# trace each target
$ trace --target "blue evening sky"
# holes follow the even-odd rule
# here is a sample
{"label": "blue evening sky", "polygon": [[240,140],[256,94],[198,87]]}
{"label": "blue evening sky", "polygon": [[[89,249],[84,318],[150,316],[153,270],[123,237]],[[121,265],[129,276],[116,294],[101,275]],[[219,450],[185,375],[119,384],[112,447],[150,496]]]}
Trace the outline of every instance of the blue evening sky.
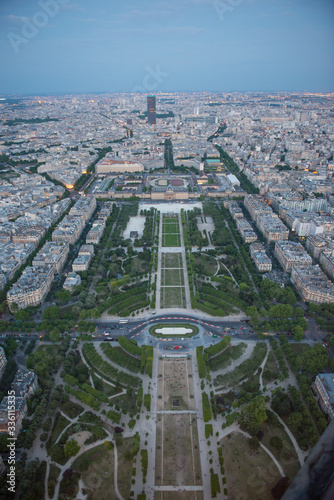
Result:
{"label": "blue evening sky", "polygon": [[125,91],[141,90],[145,92],[172,91],[334,91],[334,0],[128,0],[124,2],[119,0],[0,0],[0,94],[23,93],[52,93]]}

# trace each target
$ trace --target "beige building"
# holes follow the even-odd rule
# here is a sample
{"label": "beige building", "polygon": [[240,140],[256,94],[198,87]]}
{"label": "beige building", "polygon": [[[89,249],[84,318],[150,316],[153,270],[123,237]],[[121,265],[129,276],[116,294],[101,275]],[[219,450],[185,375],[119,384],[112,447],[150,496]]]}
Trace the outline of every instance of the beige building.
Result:
{"label": "beige building", "polygon": [[68,242],[46,242],[42,248],[35,257],[33,261],[33,266],[44,266],[48,264],[52,265],[55,274],[58,274],[60,272],[64,265],[68,256],[69,250],[69,246]]}
{"label": "beige building", "polygon": [[144,172],[144,167],[141,163],[133,161],[117,159],[106,156],[106,157],[101,160],[96,166],[96,174],[117,173],[121,174],[126,173]]}
{"label": "beige building", "polygon": [[260,243],[252,243],[249,248],[251,257],[255,264],[255,265],[259,272],[268,272],[272,270],[272,262],[270,258],[268,257],[262,244]]}
{"label": "beige building", "polygon": [[1,346],[0,349],[0,381],[4,372],[7,362],[6,356],[3,348]]}
{"label": "beige building", "polygon": [[49,265],[46,265],[42,267],[27,267],[23,272],[20,278],[13,285],[7,294],[7,299],[10,310],[13,304],[16,303],[19,309],[23,309],[29,306],[35,306],[43,302],[51,287],[54,276],[53,266]]}
{"label": "beige building", "polygon": [[297,242],[287,241],[277,241],[275,245],[275,255],[283,268],[287,272],[291,272],[292,265],[304,265],[302,266],[312,265],[312,259],[308,253],[304,249],[303,245]]}
{"label": "beige building", "polygon": [[314,385],[316,389],[318,396],[318,401],[323,411],[328,415],[331,420],[334,418],[334,373],[324,373],[316,376]]}
{"label": "beige building", "polygon": [[334,303],[334,285],[321,270],[319,266],[315,265],[316,266],[292,266],[291,279],[303,300],[307,302],[320,303]]}

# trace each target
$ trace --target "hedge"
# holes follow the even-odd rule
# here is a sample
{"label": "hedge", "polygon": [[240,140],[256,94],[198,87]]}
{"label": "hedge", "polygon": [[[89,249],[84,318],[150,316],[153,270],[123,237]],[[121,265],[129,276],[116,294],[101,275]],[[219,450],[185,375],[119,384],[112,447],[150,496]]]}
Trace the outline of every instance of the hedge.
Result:
{"label": "hedge", "polygon": [[203,346],[197,346],[196,349],[196,354],[199,377],[203,379],[206,375],[206,366],[205,362],[203,358]]}
{"label": "hedge", "polygon": [[91,395],[86,392],[79,389],[77,390],[72,389],[70,386],[66,385],[65,388],[66,392],[67,392],[72,395],[78,399],[83,403],[89,406],[95,410],[98,411],[100,410],[100,402]]}
{"label": "hedge", "polygon": [[144,394],[144,405],[149,413],[150,410],[151,408],[151,394]]}
{"label": "hedge", "polygon": [[213,436],[213,428],[212,424],[205,424],[205,438],[207,439],[211,436]]}
{"label": "hedge", "polygon": [[220,488],[219,478],[218,474],[211,473],[210,478],[211,493],[211,497],[214,498],[217,496],[217,493],[220,493],[221,489]]}
{"label": "hedge", "polygon": [[221,341],[205,349],[205,351],[208,355],[210,357],[214,356],[218,354],[226,348],[229,344],[231,340],[231,336],[225,336]]}
{"label": "hedge", "polygon": [[134,343],[134,341],[129,340],[125,337],[118,337],[118,342],[122,349],[132,356],[141,357],[143,350],[143,349]]}
{"label": "hedge", "polygon": [[107,362],[103,360],[101,356],[97,352],[94,345],[91,343],[85,343],[83,346],[83,353],[85,358],[89,364],[93,366],[94,369],[105,378],[116,383],[118,385],[128,386],[133,387],[137,387],[141,386],[142,382],[140,378],[135,376],[130,375],[122,371],[119,371],[114,367]]}
{"label": "hedge", "polygon": [[109,344],[103,343],[101,347],[104,353],[112,362],[121,366],[135,373],[138,373],[140,369],[140,361],[132,356],[128,354],[121,348],[113,347]]}
{"label": "hedge", "polygon": [[75,386],[79,385],[79,383],[78,379],[69,374],[66,374],[63,378],[64,382],[67,384],[72,385],[70,386]]}
{"label": "hedge", "polygon": [[119,424],[121,420],[121,414],[113,410],[109,410],[106,415],[108,419],[115,423]]}
{"label": "hedge", "polygon": [[80,386],[81,389],[90,394],[97,399],[101,401],[101,402],[108,403],[108,398],[105,394],[86,383],[85,383]]}
{"label": "hedge", "polygon": [[206,392],[202,392],[202,400],[203,414],[203,418],[204,422],[209,422],[207,421],[211,420],[212,416],[209,398]]}
{"label": "hedge", "polygon": [[138,389],[137,398],[137,402],[138,410],[140,410],[143,398],[143,389],[142,387]]}

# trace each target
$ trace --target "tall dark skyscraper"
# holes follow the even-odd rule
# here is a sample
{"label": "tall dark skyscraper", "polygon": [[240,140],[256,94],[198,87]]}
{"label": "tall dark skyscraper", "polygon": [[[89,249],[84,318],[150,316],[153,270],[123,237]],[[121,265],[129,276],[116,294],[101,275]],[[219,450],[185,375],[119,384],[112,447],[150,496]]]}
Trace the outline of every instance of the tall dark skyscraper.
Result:
{"label": "tall dark skyscraper", "polygon": [[156,96],[154,95],[151,95],[147,96],[147,109],[148,123],[151,124],[156,124]]}

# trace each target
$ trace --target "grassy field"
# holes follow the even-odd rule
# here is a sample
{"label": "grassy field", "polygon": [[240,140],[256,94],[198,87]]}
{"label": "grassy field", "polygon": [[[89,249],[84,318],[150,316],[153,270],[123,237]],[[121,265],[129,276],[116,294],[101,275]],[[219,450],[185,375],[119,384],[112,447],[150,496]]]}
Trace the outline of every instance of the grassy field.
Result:
{"label": "grassy field", "polygon": [[162,268],[182,268],[182,257],[181,253],[163,253],[162,256],[162,260],[161,262]]}
{"label": "grassy field", "polygon": [[159,361],[158,393],[161,397],[158,401],[158,410],[177,410],[179,407],[173,407],[173,399],[180,399],[180,409],[186,410],[189,409],[195,409],[195,401],[193,395],[194,395],[193,382],[193,378],[188,376],[192,374],[191,361],[182,359],[163,359]]}
{"label": "grassy field", "polygon": [[277,380],[280,374],[279,368],[274,353],[271,351],[268,356],[266,363],[264,367],[263,376],[263,384],[265,385],[275,380]]}
{"label": "grassy field", "polygon": [[74,461],[72,467],[75,471],[80,472],[84,484],[88,494],[88,500],[107,500],[117,497],[114,487],[114,449],[108,450],[105,444],[102,444],[84,453]]}
{"label": "grassy field", "polygon": [[223,448],[223,453],[225,472],[225,476],[227,480],[226,486],[228,490],[228,500],[236,500],[243,498],[250,500],[272,500],[271,489],[274,487],[281,476],[275,464],[264,450],[260,447],[256,452],[249,447],[248,438],[238,433],[233,433],[221,440],[221,444]]}
{"label": "grassy field", "polygon": [[161,286],[161,302],[160,307],[163,308],[181,307],[185,307],[186,303],[185,298],[185,287],[172,288],[174,287],[167,287]]}
{"label": "grassy field", "polygon": [[[117,445],[118,457],[118,487],[121,495],[125,498],[129,498],[131,489],[132,469],[133,462],[132,455],[132,450],[133,438],[120,438]],[[109,495],[109,499],[114,497],[110,496]]]}
{"label": "grassy field", "polygon": [[162,237],[162,246],[165,247],[179,247],[180,245],[180,236],[177,232],[177,234],[163,234]]}
{"label": "grassy field", "polygon": [[[201,484],[201,473],[198,446],[197,423],[196,418],[192,415],[182,414],[178,415],[170,414],[159,416],[157,425],[156,480],[156,485],[192,485]],[[196,421],[192,422],[193,418]]]}
{"label": "grassy field", "polygon": [[[283,426],[280,423],[274,414],[269,413],[273,418],[269,418],[261,424],[260,429],[264,434],[261,442],[271,451],[282,467],[287,477],[288,477],[292,480],[300,469],[300,464],[293,445]],[[274,436],[279,436],[283,444],[282,450],[278,450],[271,445],[270,441]]]}
{"label": "grassy field", "polygon": [[181,268],[177,269],[162,269],[162,275],[161,277],[164,284],[164,286],[184,286],[184,277],[183,270],[184,269]]}
{"label": "grassy field", "polygon": [[179,226],[178,222],[170,222],[168,223],[164,222],[163,224],[163,228],[162,232],[165,234],[168,234],[179,233]]}
{"label": "grassy field", "polygon": [[207,276],[211,276],[216,272],[217,268],[217,264],[216,259],[210,256],[204,255],[197,256],[195,253],[195,263],[194,261],[195,266],[198,266],[199,271],[200,269],[200,274],[206,275]]}
{"label": "grassy field", "polygon": [[154,500],[203,500],[203,493],[200,491],[193,492],[193,491],[167,491],[163,492],[155,492]]}
{"label": "grassy field", "polygon": [[310,345],[303,343],[297,343],[295,344],[291,344],[291,348],[296,356],[297,355],[298,355],[306,349]]}

